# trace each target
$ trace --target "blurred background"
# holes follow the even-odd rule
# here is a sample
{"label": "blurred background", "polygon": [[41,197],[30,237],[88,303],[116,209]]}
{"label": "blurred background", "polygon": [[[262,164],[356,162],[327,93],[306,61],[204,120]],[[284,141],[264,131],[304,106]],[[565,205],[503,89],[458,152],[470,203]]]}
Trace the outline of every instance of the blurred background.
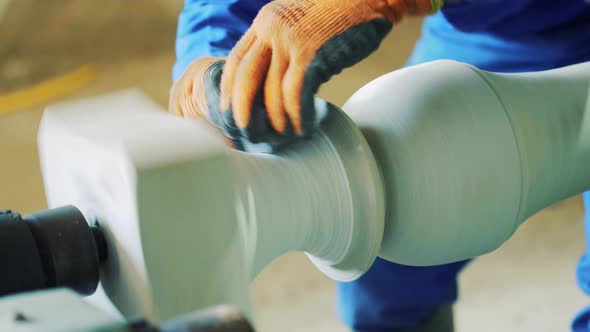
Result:
{"label": "blurred background", "polygon": [[[174,41],[177,16],[182,7],[182,0],[104,0],[99,2],[66,0],[0,0],[0,156],[0,207],[27,213],[46,208],[36,148],[36,134],[42,111],[48,103],[94,95],[130,87],[138,87],[164,107],[167,103],[174,57]],[[524,225],[510,241],[497,251],[478,259],[463,272],[460,279],[461,298],[456,307],[456,331],[566,331],[574,314],[590,302],[577,288],[574,273],[575,265],[584,247],[581,198],[575,197],[540,212]],[[278,259],[259,276],[253,287],[253,297],[257,310],[257,324],[261,332],[284,331],[347,331],[337,318],[334,305],[335,284],[316,271],[303,254],[291,253]],[[357,66],[347,70],[321,89],[321,96],[341,106],[351,94],[368,81],[403,66],[420,32],[420,19],[409,19],[395,29],[377,52]]]}

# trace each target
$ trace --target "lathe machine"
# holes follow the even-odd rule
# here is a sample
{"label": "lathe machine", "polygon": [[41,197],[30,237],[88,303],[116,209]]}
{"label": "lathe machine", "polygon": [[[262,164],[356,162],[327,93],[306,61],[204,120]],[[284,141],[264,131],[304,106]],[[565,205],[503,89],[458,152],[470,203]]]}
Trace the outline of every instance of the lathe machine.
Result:
{"label": "lathe machine", "polygon": [[38,136],[40,159],[49,210],[25,216],[7,210],[0,215],[0,260],[4,266],[0,280],[0,323],[0,331],[251,331],[248,284],[267,264],[287,251],[304,251],[323,274],[338,281],[354,280],[365,273],[377,256],[398,263],[421,266],[454,262],[493,251],[508,239],[523,221],[548,205],[590,189],[590,62],[538,73],[496,74],[453,61],[437,61],[399,70],[374,80],[354,94],[341,110],[331,104],[318,134],[277,154],[247,154],[227,148],[221,135],[202,120],[187,120],[171,115],[138,91],[132,90],[49,106],[44,114]]}

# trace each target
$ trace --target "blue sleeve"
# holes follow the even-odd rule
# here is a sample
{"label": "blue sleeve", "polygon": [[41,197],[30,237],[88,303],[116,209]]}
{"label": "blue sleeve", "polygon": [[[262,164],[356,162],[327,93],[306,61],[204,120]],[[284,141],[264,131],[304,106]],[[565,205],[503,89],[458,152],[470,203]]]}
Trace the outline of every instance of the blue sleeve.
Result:
{"label": "blue sleeve", "polygon": [[176,61],[172,74],[174,82],[180,76],[194,59],[205,56],[225,57],[249,27],[261,8],[270,1],[260,0],[185,0],[184,8],[179,15],[176,44]]}

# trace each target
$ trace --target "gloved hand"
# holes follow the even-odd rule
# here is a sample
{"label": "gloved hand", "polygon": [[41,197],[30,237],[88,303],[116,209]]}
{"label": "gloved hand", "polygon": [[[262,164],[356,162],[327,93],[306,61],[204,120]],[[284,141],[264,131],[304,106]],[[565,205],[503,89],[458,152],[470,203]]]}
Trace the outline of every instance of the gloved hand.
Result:
{"label": "gloved hand", "polygon": [[[169,112],[187,118],[204,117],[213,125],[222,131],[229,140],[230,145],[239,150],[253,152],[274,152],[291,142],[294,138],[281,135],[268,136],[262,143],[254,144],[243,135],[241,130],[236,127],[232,112],[220,110],[220,81],[225,60],[221,58],[207,57],[194,60],[183,74],[173,85],[170,91],[169,106]],[[261,98],[251,108],[259,110],[255,113],[265,116],[264,107]],[[269,128],[269,133],[273,130]]]}
{"label": "gloved hand", "polygon": [[[357,63],[378,48],[379,44],[394,24],[405,15],[417,15],[430,13],[442,6],[442,0],[276,0],[263,7],[249,29],[229,55],[224,70],[221,87],[221,109],[231,109],[238,127],[244,130],[251,140],[265,139],[267,126],[257,120],[268,118],[272,128],[279,134],[308,136],[317,121],[318,111],[314,108],[313,97],[320,85],[345,68]],[[261,88],[267,117],[255,113],[263,110],[251,107]]]}
{"label": "gloved hand", "polygon": [[183,74],[173,85],[170,91],[169,104],[169,112],[182,116],[186,118],[204,117],[212,124],[223,131],[227,137],[231,137],[230,133],[234,130],[233,121],[226,123],[227,117],[232,118],[229,112],[224,118],[224,114],[219,107],[219,87],[223,65],[226,60],[219,58],[207,57],[194,60]]}
{"label": "gloved hand", "polygon": [[[190,90],[191,96],[175,103],[183,105],[192,100],[193,105],[176,109],[176,113],[187,115],[202,113],[234,142],[236,147],[243,150],[272,152],[300,137],[309,137],[326,113],[327,105],[314,102],[314,95],[321,85],[343,69],[355,64],[376,50],[393,25],[405,15],[419,15],[434,12],[442,6],[441,0],[276,0],[261,9],[252,25],[230,53],[225,64],[219,58],[216,63],[211,59],[195,61],[175,85],[185,82],[184,93]],[[265,143],[270,146],[265,148],[253,143]],[[221,85],[217,86],[221,72]]]}

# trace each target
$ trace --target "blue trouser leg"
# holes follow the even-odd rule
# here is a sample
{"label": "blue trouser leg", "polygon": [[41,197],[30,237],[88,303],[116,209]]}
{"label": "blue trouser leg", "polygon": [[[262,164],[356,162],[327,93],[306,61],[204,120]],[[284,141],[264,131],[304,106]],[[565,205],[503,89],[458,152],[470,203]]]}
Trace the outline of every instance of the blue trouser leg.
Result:
{"label": "blue trouser leg", "polygon": [[[577,268],[576,273],[578,285],[585,293],[590,295],[590,207],[590,192],[586,192],[583,194],[585,209],[585,231],[586,245],[585,252],[580,259]],[[590,307],[587,307],[576,316],[572,324],[572,331],[579,332],[586,332],[590,331]]]}
{"label": "blue trouser leg", "polygon": [[430,267],[413,267],[392,263],[379,258],[367,273],[356,281],[345,283],[339,283],[339,311],[344,322],[350,327],[356,330],[379,331],[392,331],[403,328],[414,328],[429,319],[440,305],[452,303],[456,300],[458,291],[457,274],[466,265],[468,261]]}

